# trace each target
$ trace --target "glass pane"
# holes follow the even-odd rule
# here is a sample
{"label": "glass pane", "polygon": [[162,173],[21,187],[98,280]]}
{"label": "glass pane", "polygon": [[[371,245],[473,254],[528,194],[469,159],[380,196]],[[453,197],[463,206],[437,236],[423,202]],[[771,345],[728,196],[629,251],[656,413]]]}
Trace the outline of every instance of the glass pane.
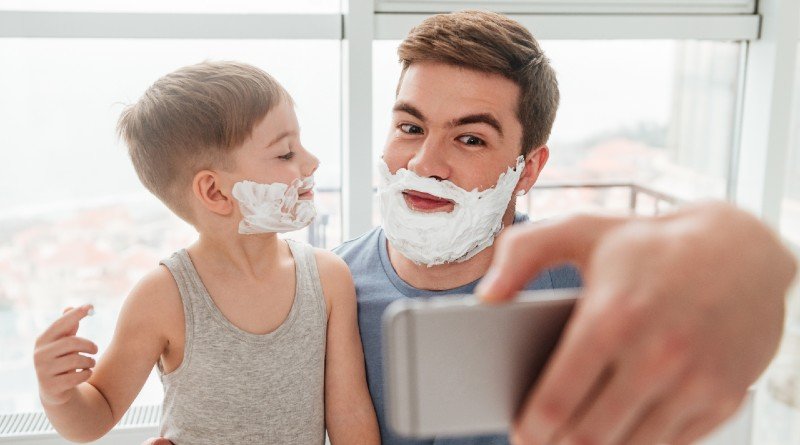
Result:
{"label": "glass pane", "polygon": [[111,2],[103,0],[73,0],[66,2],[59,0],[0,0],[0,10],[92,12],[147,12],[170,13],[340,13],[340,0],[295,0],[291,1],[271,0],[260,1],[244,0],[216,0],[206,1],[172,0],[167,2],[155,0],[119,0]]}
{"label": "glass pane", "polygon": [[[534,219],[581,210],[629,211],[633,203],[639,213],[653,213],[665,208],[675,199],[688,200],[711,197],[724,198],[733,133],[740,45],[736,43],[688,41],[542,41],[542,45],[558,74],[561,96],[561,103],[549,144],[550,159],[532,193],[518,201],[520,210],[529,212]],[[376,156],[380,156],[388,126],[399,70],[396,53],[398,42],[384,41],[374,45],[374,144]],[[588,183],[587,187],[571,188],[579,183]],[[616,187],[605,187],[611,181]]]}
{"label": "glass pane", "polygon": [[791,119],[793,129],[788,153],[786,174],[785,193],[783,202],[781,228],[783,235],[793,242],[800,250],[800,45],[798,45],[798,61],[795,73],[794,104]]}
{"label": "glass pane", "polygon": [[[755,445],[778,445],[786,443],[800,443],[800,354],[800,283],[797,279],[790,293],[783,342],[764,379],[764,389],[758,399],[755,428]],[[790,116],[793,127],[786,165],[785,190],[782,211],[781,231],[783,236],[792,246],[796,255],[800,255],[800,44],[798,44],[798,59],[795,71],[794,105]]]}
{"label": "glass pane", "polygon": [[[98,313],[82,324],[81,334],[96,340],[102,351],[111,335],[122,300],[139,279],[173,251],[189,244],[197,235],[191,227],[174,216],[139,183],[122,144],[116,140],[115,125],[123,104],[134,102],[153,81],[176,68],[204,60],[237,60],[257,65],[274,75],[293,95],[305,145],[320,158],[316,196],[320,217],[314,231],[295,232],[291,235],[328,248],[340,243],[340,41],[253,41],[0,39],[0,59],[8,69],[0,70],[0,141],[0,177],[7,192],[0,214],[0,413],[38,409],[39,405],[31,356],[34,339],[67,306],[93,302]],[[160,403],[160,383],[152,378],[137,403]],[[311,63],[328,68],[322,71],[306,69]]]}

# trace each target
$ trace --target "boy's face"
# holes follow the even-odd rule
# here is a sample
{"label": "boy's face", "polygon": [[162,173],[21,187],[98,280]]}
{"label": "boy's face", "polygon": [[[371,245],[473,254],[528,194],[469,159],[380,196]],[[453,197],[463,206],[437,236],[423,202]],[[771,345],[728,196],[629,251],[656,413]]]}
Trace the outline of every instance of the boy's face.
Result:
{"label": "boy's face", "polygon": [[[383,158],[392,174],[403,167],[421,176],[450,181],[466,190],[484,190],[495,185],[500,174],[514,166],[517,158],[521,153],[522,126],[517,117],[517,108],[520,90],[514,82],[498,74],[489,74],[435,62],[412,63],[405,72],[399,87]],[[453,210],[453,203],[433,196],[409,190],[403,194],[409,208],[421,212],[449,212]],[[547,147],[542,147],[533,151],[528,157],[519,188],[529,189],[547,158]]]}
{"label": "boy's face", "polygon": [[[251,136],[239,147],[232,152],[235,168],[229,172],[230,183],[226,184],[229,192],[235,182],[246,180],[264,184],[277,183],[291,184],[294,180],[312,176],[319,164],[319,160],[301,144],[299,132],[300,130],[292,104],[288,100],[284,100],[274,108],[259,122],[254,126]],[[313,191],[309,190],[300,195],[299,199],[313,199]]]}

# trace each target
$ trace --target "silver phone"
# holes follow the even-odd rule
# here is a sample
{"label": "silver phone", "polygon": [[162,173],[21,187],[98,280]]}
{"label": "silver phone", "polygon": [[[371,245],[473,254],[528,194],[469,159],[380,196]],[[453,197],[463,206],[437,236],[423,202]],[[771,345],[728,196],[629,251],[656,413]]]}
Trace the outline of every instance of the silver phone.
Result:
{"label": "silver phone", "polygon": [[425,299],[403,299],[390,304],[383,316],[383,355],[387,418],[390,428],[399,435],[415,438],[503,433],[507,432],[514,415],[555,347],[577,299],[579,289],[524,291],[512,302],[500,305],[483,305],[473,296],[450,296]]}

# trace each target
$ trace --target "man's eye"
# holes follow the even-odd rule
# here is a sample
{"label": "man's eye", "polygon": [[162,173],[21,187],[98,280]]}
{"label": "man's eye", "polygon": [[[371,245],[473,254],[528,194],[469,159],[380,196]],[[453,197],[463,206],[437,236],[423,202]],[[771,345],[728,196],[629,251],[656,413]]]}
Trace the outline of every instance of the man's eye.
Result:
{"label": "man's eye", "polygon": [[399,127],[402,132],[409,134],[422,134],[422,128],[418,126],[411,124],[401,124]]}
{"label": "man's eye", "polygon": [[279,159],[285,160],[289,160],[293,158],[295,154],[295,153],[291,151],[284,155],[278,156]]}
{"label": "man's eye", "polygon": [[480,146],[485,145],[485,141],[477,137],[469,135],[465,135],[458,138],[459,141],[466,145]]}

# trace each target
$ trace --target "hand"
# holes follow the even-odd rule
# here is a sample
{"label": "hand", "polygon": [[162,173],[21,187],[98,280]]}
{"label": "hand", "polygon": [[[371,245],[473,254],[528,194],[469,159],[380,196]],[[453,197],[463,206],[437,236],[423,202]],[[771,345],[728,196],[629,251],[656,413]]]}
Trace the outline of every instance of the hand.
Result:
{"label": "hand", "polygon": [[96,354],[98,350],[97,346],[91,341],[76,336],[80,320],[93,312],[92,306],[88,305],[77,308],[67,308],[62,316],[53,323],[35,342],[34,363],[38,379],[41,399],[44,404],[57,405],[68,402],[74,394],[76,386],[90,378],[96,360],[83,354]]}
{"label": "hand", "polygon": [[140,444],[143,445],[173,445],[171,441],[167,439],[161,438],[151,438]]}
{"label": "hand", "polygon": [[511,228],[498,239],[493,264],[477,291],[488,302],[509,300],[528,280],[547,267],[570,261],[580,267],[585,284],[581,298],[558,346],[516,419],[511,433],[516,444],[688,444],[700,438],[736,411],[750,385],[768,365],[781,338],[786,291],[796,272],[796,261],[769,229],[752,216],[727,204],[708,204],[685,208],[668,216],[648,218],[575,217],[556,223]]}

